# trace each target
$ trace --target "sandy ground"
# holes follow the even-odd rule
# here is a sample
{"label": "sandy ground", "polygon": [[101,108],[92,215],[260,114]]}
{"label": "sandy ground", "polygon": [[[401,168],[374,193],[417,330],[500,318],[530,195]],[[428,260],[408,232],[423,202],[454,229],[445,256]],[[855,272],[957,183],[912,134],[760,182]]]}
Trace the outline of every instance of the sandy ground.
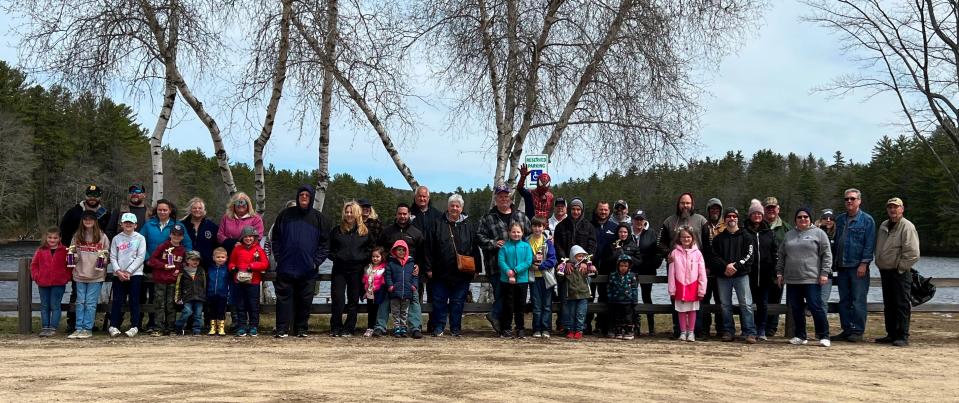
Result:
{"label": "sandy ground", "polygon": [[[912,345],[906,349],[870,344],[835,343],[832,348],[787,345],[783,338],[752,346],[714,341],[684,343],[657,337],[625,341],[591,338],[578,342],[562,340],[502,340],[489,337],[489,332],[475,331],[462,338],[388,339],[336,339],[320,336],[303,339],[184,337],[112,339],[99,335],[87,341],[0,335],[0,401],[59,401],[72,400],[121,401],[299,401],[303,400],[450,401],[704,401],[767,401],[785,399],[803,401],[959,401],[959,320],[932,315],[914,319]],[[881,330],[881,322],[870,321],[870,326]]]}

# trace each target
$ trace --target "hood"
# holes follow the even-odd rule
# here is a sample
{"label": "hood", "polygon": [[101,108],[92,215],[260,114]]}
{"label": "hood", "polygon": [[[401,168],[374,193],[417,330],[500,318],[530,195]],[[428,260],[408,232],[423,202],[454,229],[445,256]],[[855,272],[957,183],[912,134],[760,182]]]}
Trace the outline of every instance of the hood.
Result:
{"label": "hood", "polygon": [[693,242],[692,247],[688,249],[685,248],[681,245],[677,243],[674,248],[675,249],[680,251],[685,254],[695,250],[698,250],[699,248],[696,242]]}
{"label": "hood", "polygon": [[757,233],[761,232],[770,231],[771,229],[770,225],[764,220],[762,220],[759,224],[758,230],[754,231],[751,228],[751,223],[746,222],[745,226],[741,227],[752,233]]}
{"label": "hood", "polygon": [[706,209],[708,210],[711,207],[715,205],[719,206],[721,210],[723,209],[723,205],[719,198],[711,198],[707,203]]}
{"label": "hood", "polygon": [[[393,245],[390,250],[390,255],[394,258],[398,260],[401,264],[405,266],[410,257],[409,248],[407,244],[404,240],[397,240]],[[398,258],[395,254],[395,249],[398,247],[402,247],[407,250],[407,255],[402,259]]]}
{"label": "hood", "polygon": [[580,253],[589,255],[588,254],[585,250],[585,249],[578,245],[575,245],[571,247],[571,248],[569,256],[571,260],[575,261],[575,256]]}
{"label": "hood", "polygon": [[[299,187],[294,196],[294,200],[297,201],[296,207],[302,212],[306,212],[310,210],[314,204],[316,194],[315,190],[312,186],[308,184],[304,184]],[[305,209],[299,208],[298,199],[298,194],[304,191],[306,191],[310,194],[309,202],[309,206]]]}
{"label": "hood", "polygon": [[[456,223],[460,223],[464,221],[468,218],[468,215],[464,213],[461,213],[459,219],[454,222]],[[444,213],[443,217],[447,222],[451,222],[447,213]]]}

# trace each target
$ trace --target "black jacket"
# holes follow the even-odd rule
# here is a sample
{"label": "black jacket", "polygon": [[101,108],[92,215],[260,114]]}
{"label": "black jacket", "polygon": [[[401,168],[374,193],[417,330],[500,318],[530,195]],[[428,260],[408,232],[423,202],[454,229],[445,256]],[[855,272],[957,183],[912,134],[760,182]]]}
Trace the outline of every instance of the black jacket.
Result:
{"label": "black jacket", "polygon": [[355,271],[363,269],[369,262],[372,249],[374,244],[368,232],[367,235],[360,235],[356,226],[345,233],[338,224],[329,234],[330,244],[329,251],[334,270],[338,272],[343,271]]}
{"label": "black jacket", "polygon": [[592,254],[597,252],[596,228],[583,216],[578,221],[574,220],[571,216],[567,216],[564,220],[559,223],[554,230],[553,239],[556,250],[557,259],[570,258],[568,255],[572,246],[577,245],[582,246],[587,253]]}
{"label": "black jacket", "polygon": [[[715,237],[712,243],[711,264],[712,269],[718,277],[740,277],[748,274],[752,267],[755,253],[751,237],[747,234],[745,230],[740,228],[737,232],[731,233],[727,230]],[[725,276],[725,266],[730,263],[734,263],[736,271],[732,276]]]}
{"label": "black jacket", "polygon": [[771,230],[766,222],[761,221],[758,231],[754,232],[747,226],[745,230],[751,241],[755,255],[752,267],[749,274],[750,278],[750,283],[754,286],[770,287],[774,282],[775,278],[775,269],[778,258],[778,248],[774,231]]}
{"label": "black jacket", "polygon": [[184,270],[181,271],[177,278],[175,289],[176,299],[181,300],[185,303],[192,302],[205,302],[207,294],[206,290],[207,286],[207,277],[205,271],[202,267],[198,267],[194,277],[193,278]]}
{"label": "black jacket", "polygon": [[630,265],[631,271],[641,263],[642,259],[639,249],[633,236],[629,235],[626,239],[621,241],[617,239],[611,242],[601,254],[603,260],[600,263],[598,270],[599,274],[607,275],[613,272],[617,267],[620,256],[625,255],[630,257]]}
{"label": "black jacket", "polygon": [[435,223],[443,219],[444,214],[432,206],[431,201],[430,201],[425,212],[420,210],[420,208],[413,203],[410,207],[410,214],[411,224],[420,230],[423,234],[425,239],[428,241]]}
{"label": "black jacket", "polygon": [[639,236],[637,240],[635,234],[631,234],[635,241],[640,259],[638,263],[633,265],[633,271],[640,275],[656,275],[658,270],[662,264],[663,257],[657,243],[658,239],[656,232],[647,227]]}
{"label": "black jacket", "polygon": [[[61,219],[59,227],[61,232],[61,238],[63,243],[69,245],[80,225],[81,217],[86,205],[84,200],[68,210]],[[114,230],[108,232],[112,214],[110,210],[106,209],[101,202],[99,207],[96,211],[98,224],[101,230],[105,232],[110,240],[117,232]]]}
{"label": "black jacket", "polygon": [[[477,224],[462,213],[460,222],[451,222],[444,213],[440,220],[436,221],[430,233],[428,250],[429,264],[425,271],[432,272],[433,281],[443,281],[449,283],[470,280],[474,275],[458,271],[456,253],[474,257],[476,264],[479,265],[480,256],[475,238]],[[455,237],[455,250],[453,241],[451,234]]]}
{"label": "black jacket", "polygon": [[298,205],[284,209],[278,216],[272,228],[271,237],[271,247],[277,262],[276,275],[298,280],[315,279],[318,275],[318,267],[328,258],[330,226],[323,214],[311,207],[316,194],[312,186],[304,185],[298,189],[297,195],[302,191],[307,191],[310,195],[309,207],[303,209]]}
{"label": "black jacket", "polygon": [[[425,237],[421,230],[411,224],[401,227],[399,224],[395,223],[384,228],[380,236],[378,244],[384,248],[388,254],[397,240],[401,240],[405,241],[409,249],[408,253],[417,263],[420,267],[428,267],[429,263],[426,257],[426,248]],[[419,278],[425,279],[421,272]]]}

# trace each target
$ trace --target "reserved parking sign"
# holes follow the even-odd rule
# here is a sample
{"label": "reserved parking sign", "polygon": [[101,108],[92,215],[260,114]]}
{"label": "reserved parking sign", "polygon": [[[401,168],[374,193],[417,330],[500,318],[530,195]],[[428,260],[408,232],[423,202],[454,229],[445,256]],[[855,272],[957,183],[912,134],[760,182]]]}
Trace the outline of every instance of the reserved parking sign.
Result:
{"label": "reserved parking sign", "polygon": [[531,155],[526,155],[524,160],[529,170],[529,175],[526,179],[526,185],[528,189],[536,186],[538,178],[542,174],[548,172],[548,163],[549,157],[545,154],[535,154]]}

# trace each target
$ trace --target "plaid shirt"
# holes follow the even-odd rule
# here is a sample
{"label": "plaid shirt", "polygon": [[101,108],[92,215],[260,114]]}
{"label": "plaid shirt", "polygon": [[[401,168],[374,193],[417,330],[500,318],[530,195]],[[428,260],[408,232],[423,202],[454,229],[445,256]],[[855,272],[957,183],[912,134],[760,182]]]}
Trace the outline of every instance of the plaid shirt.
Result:
{"label": "plaid shirt", "polygon": [[498,273],[498,269],[496,261],[499,248],[496,244],[497,241],[509,239],[509,227],[514,223],[519,223],[523,228],[524,237],[530,233],[530,221],[523,213],[518,211],[514,208],[511,213],[509,223],[505,223],[499,217],[499,213],[495,206],[489,212],[480,219],[477,235],[477,239],[483,254],[483,260],[486,267],[484,271],[487,274]]}

